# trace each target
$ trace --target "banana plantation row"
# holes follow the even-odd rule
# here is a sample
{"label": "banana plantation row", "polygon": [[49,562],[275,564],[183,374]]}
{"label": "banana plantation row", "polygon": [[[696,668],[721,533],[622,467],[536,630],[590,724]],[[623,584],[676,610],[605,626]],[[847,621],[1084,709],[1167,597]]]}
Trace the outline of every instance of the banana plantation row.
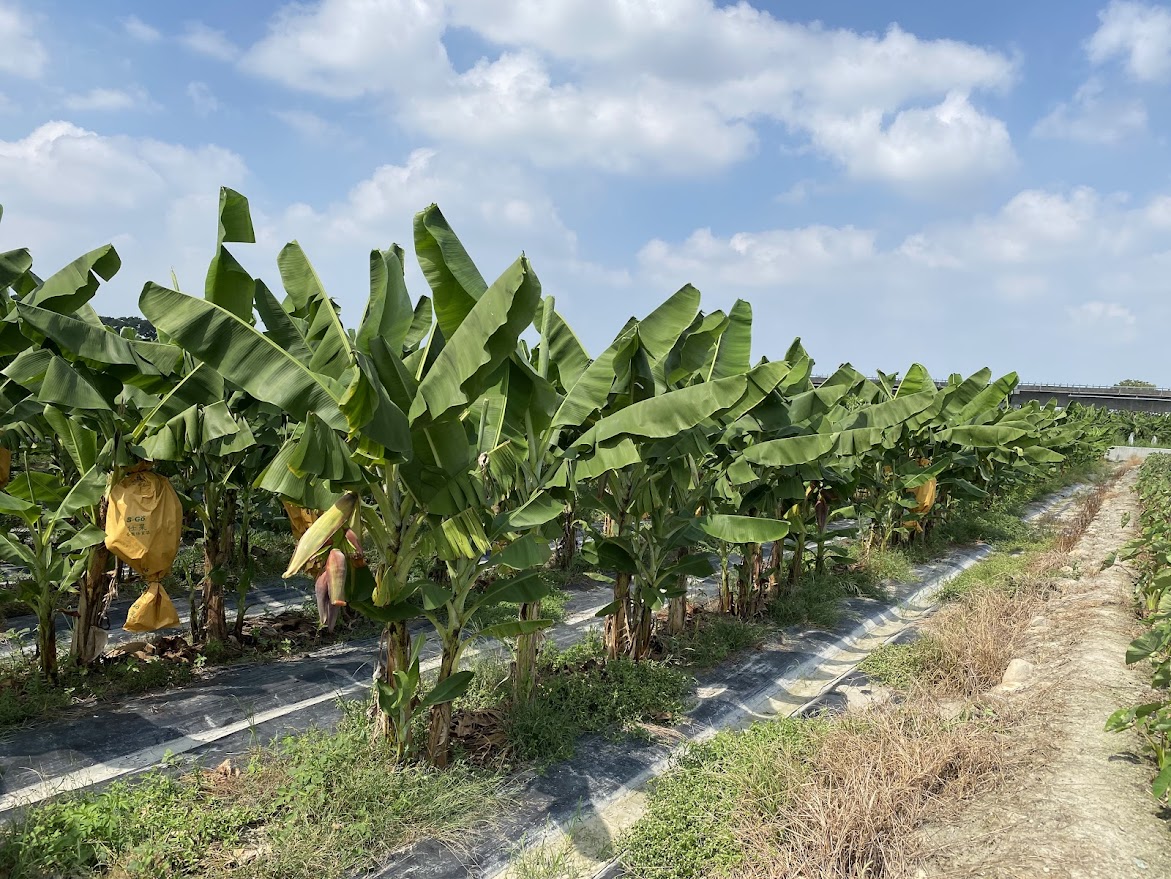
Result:
{"label": "banana plantation row", "polygon": [[[412,302],[405,285],[403,248],[371,251],[369,299],[359,324],[348,328],[299,244],[288,244],[277,259],[284,296],[247,272],[226,245],[255,241],[246,198],[221,190],[218,243],[201,297],[147,282],[139,309],[157,330],[157,342],[104,327],[90,301],[121,266],[113,246],[99,248],[42,281],[25,249],[0,254],[0,407],[11,474],[0,500],[0,513],[23,521],[0,537],[0,558],[26,572],[23,594],[38,613],[42,673],[56,673],[54,614],[77,598],[70,662],[88,664],[103,646],[96,626],[110,583],[111,549],[152,583],[148,598],[165,607],[158,582],[172,562],[149,558],[152,542],[174,543],[174,534],[152,535],[144,524],[175,483],[202,527],[204,562],[199,636],[209,642],[227,637],[223,587],[232,572],[235,535],[245,540],[262,499],[279,498],[301,538],[286,573],[315,575],[321,624],[329,627],[345,604],[382,628],[377,690],[381,729],[404,760],[422,749],[411,720],[429,709],[427,756],[439,766],[448,761],[451,705],[470,683],[460,655],[474,638],[498,637],[514,643],[513,698],[525,700],[532,691],[549,565],[583,552],[594,569],[612,574],[613,600],[604,610],[606,652],[640,659],[650,650],[658,625],[676,633],[683,627],[688,579],[719,573],[721,610],[749,618],[785,596],[805,574],[840,562],[833,524],[854,519],[875,547],[914,539],[963,505],[1096,452],[1082,423],[1051,407],[1007,405],[1017,376],[953,375],[940,390],[922,366],[870,380],[846,364],[816,389],[809,381],[813,363],[798,339],[777,358],[752,361],[752,307],[739,299],[728,311],[700,311],[700,292],[687,285],[641,319],[629,319],[606,349],[591,358],[522,255],[489,285],[435,205],[414,217],[414,251],[431,293]],[[426,687],[420,680],[421,624],[443,648],[438,677]],[[475,631],[478,611],[503,602],[520,603],[517,619]],[[128,509],[122,495],[151,481],[150,491]]]}
{"label": "banana plantation row", "polygon": [[1138,613],[1147,629],[1129,645],[1125,658],[1127,665],[1150,663],[1152,701],[1118,710],[1108,719],[1107,728],[1118,731],[1133,728],[1138,730],[1157,770],[1151,790],[1159,802],[1166,803],[1171,795],[1171,640],[1171,455],[1155,454],[1146,459],[1139,474],[1137,486],[1141,507],[1137,536],[1106,562],[1130,561],[1136,571],[1135,592]]}

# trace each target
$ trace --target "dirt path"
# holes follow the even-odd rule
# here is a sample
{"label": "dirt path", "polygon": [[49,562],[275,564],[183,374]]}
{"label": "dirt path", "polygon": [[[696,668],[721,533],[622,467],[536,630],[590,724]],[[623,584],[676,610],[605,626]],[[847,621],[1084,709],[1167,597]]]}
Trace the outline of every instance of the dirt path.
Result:
{"label": "dirt path", "polygon": [[[1030,644],[1022,657],[1036,666],[1022,689],[996,697],[1025,714],[1008,745],[1016,761],[1004,782],[978,798],[945,827],[929,828],[923,835],[923,848],[936,853],[912,874],[918,877],[1066,877],[1070,879],[1144,877],[1171,878],[1171,825],[1161,818],[1148,789],[1149,764],[1137,762],[1138,739],[1131,734],[1106,733],[1104,720],[1117,708],[1146,700],[1144,669],[1126,667],[1123,660],[1127,644],[1141,630],[1132,611],[1132,577],[1121,565],[1099,572],[1101,561],[1133,535],[1138,512],[1134,484],[1138,470],[1131,470],[1110,490],[1094,522],[1070,554],[1070,563],[1044,616],[1032,620]],[[1123,529],[1120,519],[1129,511],[1132,523]]]}

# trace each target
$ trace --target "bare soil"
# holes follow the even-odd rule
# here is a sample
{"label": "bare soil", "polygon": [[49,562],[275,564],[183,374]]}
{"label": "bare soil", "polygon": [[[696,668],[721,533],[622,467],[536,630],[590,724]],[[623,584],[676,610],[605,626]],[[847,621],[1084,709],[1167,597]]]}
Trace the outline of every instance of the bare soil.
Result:
{"label": "bare soil", "polygon": [[[1018,718],[1004,744],[1009,756],[1004,774],[950,819],[921,829],[916,847],[922,854],[906,873],[915,877],[987,877],[991,879],[1038,877],[1125,879],[1129,877],[1171,877],[1171,826],[1149,792],[1151,765],[1139,757],[1140,741],[1131,733],[1106,733],[1104,723],[1115,709],[1147,700],[1149,693],[1143,668],[1128,668],[1123,661],[1127,645],[1141,629],[1134,613],[1131,571],[1120,565],[1101,571],[1101,562],[1133,535],[1138,509],[1133,487],[1137,471],[1131,469],[1104,496],[1101,510],[1071,552],[1052,596],[1031,623],[1019,657],[1034,665],[1021,684],[997,687],[984,698],[991,707]],[[1124,529],[1120,520],[1129,511],[1131,523]]]}

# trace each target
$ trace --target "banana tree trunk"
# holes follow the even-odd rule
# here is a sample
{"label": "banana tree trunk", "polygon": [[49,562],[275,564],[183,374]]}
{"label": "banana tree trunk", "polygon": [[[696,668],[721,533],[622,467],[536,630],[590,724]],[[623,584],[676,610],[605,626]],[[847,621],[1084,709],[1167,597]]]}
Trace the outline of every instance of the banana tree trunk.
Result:
{"label": "banana tree trunk", "polygon": [[606,617],[604,638],[607,658],[613,659],[626,653],[631,642],[629,614],[629,588],[631,576],[629,573],[617,573],[615,579],[614,591],[615,607],[613,612]]}
{"label": "banana tree trunk", "polygon": [[743,546],[742,558],[738,570],[738,579],[737,613],[740,618],[747,619],[754,615],[757,609],[758,602],[755,595],[760,568],[760,544],[750,543]]}
{"label": "banana tree trunk", "polygon": [[43,604],[38,609],[38,650],[42,672],[45,678],[51,681],[56,681],[58,672],[55,611],[55,607]]}
{"label": "banana tree trunk", "polygon": [[571,508],[561,514],[562,534],[557,543],[555,561],[556,567],[561,570],[569,570],[572,566],[577,550],[577,535],[575,511]]}
{"label": "banana tree trunk", "polygon": [[[683,632],[686,622],[686,612],[688,579],[687,575],[681,574],[677,580],[677,589],[681,594],[669,599],[667,618],[667,632],[672,635],[677,635]],[[685,546],[678,549],[677,560],[681,560],[689,554],[689,549]]]}
{"label": "banana tree trunk", "polygon": [[794,537],[794,549],[791,557],[788,580],[791,587],[795,587],[799,581],[803,571],[805,547],[805,536],[803,531],[799,531]]}
{"label": "banana tree trunk", "polygon": [[251,555],[250,539],[252,507],[251,490],[245,489],[240,492],[240,528],[238,542],[238,556],[237,563],[243,569],[248,565]]}
{"label": "banana tree trunk", "polygon": [[[385,624],[381,637],[384,661],[380,670],[380,679],[392,688],[397,689],[396,671],[406,671],[410,660],[410,636],[407,621],[398,621]],[[378,700],[374,699],[372,708],[374,719],[372,734],[374,738],[389,738],[395,741],[400,762],[412,749],[413,731],[409,723],[402,729],[396,729],[392,717],[378,708]]]}
{"label": "banana tree trunk", "polygon": [[204,641],[226,641],[228,634],[223,589],[234,548],[235,498],[233,492],[224,492],[219,509],[208,510],[209,516],[203,543],[204,557],[204,572],[202,606],[204,618]]}
{"label": "banana tree trunk", "polygon": [[639,661],[647,657],[650,652],[654,616],[650,608],[642,602],[638,602],[632,615],[633,624],[631,628],[628,652],[629,657],[635,661]]}
{"label": "banana tree trunk", "polygon": [[784,557],[783,548],[784,543],[783,538],[772,542],[770,551],[768,584],[769,590],[769,599],[774,600],[779,596],[780,586],[783,579],[783,561]]}
{"label": "banana tree trunk", "polygon": [[[431,706],[428,748],[428,758],[431,764],[437,768],[446,768],[450,759],[450,739],[452,715],[452,701]],[[458,631],[454,636],[444,637],[440,670],[436,682],[437,687],[449,678],[454,672],[458,657],[459,643]]]}
{"label": "banana tree trunk", "polygon": [[734,612],[734,604],[731,586],[731,575],[728,545],[721,541],[719,546],[720,568],[719,593],[719,609],[721,613],[730,614]]}
{"label": "banana tree trunk", "polygon": [[[513,694],[515,703],[519,704],[528,702],[532,695],[536,683],[537,673],[537,656],[539,644],[542,634],[538,632],[518,636],[516,660],[513,682]],[[540,619],[540,601],[521,603],[518,616],[521,621]]]}
{"label": "banana tree trunk", "polygon": [[73,635],[70,655],[74,665],[80,667],[88,664],[99,656],[104,645],[99,643],[100,619],[104,609],[111,584],[107,570],[110,554],[105,545],[100,543],[92,549],[85,576],[79,590],[78,616]]}

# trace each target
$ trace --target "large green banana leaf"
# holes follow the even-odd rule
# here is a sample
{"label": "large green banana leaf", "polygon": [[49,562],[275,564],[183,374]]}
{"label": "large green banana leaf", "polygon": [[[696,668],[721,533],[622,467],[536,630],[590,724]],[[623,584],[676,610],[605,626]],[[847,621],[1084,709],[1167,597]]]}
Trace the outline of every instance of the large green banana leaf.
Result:
{"label": "large green banana leaf", "polygon": [[433,204],[414,218],[414,245],[417,259],[434,296],[433,303],[435,318],[445,337],[450,339],[489,287],[438,207]]}
{"label": "large green banana leaf", "polygon": [[782,539],[789,531],[789,523],[778,519],[750,516],[717,514],[703,517],[698,520],[699,527],[710,536],[729,543],[765,543]]}
{"label": "large green banana leaf", "polygon": [[837,438],[832,434],[807,434],[762,442],[748,447],[744,452],[744,458],[751,463],[773,467],[794,466],[819,460],[829,454],[834,447]]}
{"label": "large green banana leaf", "polygon": [[681,336],[667,356],[656,363],[656,379],[660,378],[658,370],[662,370],[661,378],[664,386],[686,383],[693,376],[708,376],[720,338],[729,327],[730,319],[724,312],[718,310],[708,314],[699,314]]}
{"label": "large green banana leaf", "polygon": [[251,218],[248,199],[240,193],[227,187],[221,187],[219,195],[219,204],[218,215],[219,219],[217,245],[221,245],[226,242],[235,243],[255,243],[255,235]]}
{"label": "large green banana leaf", "polygon": [[968,422],[978,419],[985,420],[1009,398],[1019,381],[1017,374],[1013,372],[1005,375],[993,382],[973,396],[971,400],[959,410],[956,419],[961,422]]}
{"label": "large green banana leaf", "polygon": [[552,422],[553,428],[583,425],[605,405],[614,382],[614,363],[619,354],[634,342],[636,335],[635,325],[625,329],[601,355],[588,365],[568,391]]}
{"label": "large green banana leaf", "polygon": [[112,245],[105,245],[80,257],[45,280],[43,284],[23,301],[27,304],[62,313],[72,313],[90,300],[96,292],[101,280],[109,280],[121,267],[121,259]]}
{"label": "large green banana leaf", "polygon": [[933,394],[937,391],[935,384],[926,368],[920,364],[914,363],[908,370],[900,383],[895,395],[897,397],[901,397],[929,392]]}
{"label": "large green banana leaf", "polygon": [[740,400],[747,388],[746,376],[740,375],[716,381],[703,383],[679,389],[635,403],[601,419],[576,442],[578,448],[601,444],[620,436],[651,438],[671,437],[707,420],[715,413]]}
{"label": "large green banana leaf", "polygon": [[385,251],[372,250],[370,254],[370,296],[365,312],[357,330],[355,342],[359,350],[369,354],[373,337],[377,336],[383,340],[389,350],[399,353],[415,319],[405,281],[402,249],[396,244]]}
{"label": "large green banana leaf", "polygon": [[311,362],[313,354],[303,333],[296,323],[284,309],[274,295],[262,281],[257,280],[255,286],[254,304],[264,326],[266,334],[293,357],[307,366]]}
{"label": "large green banana leaf", "polygon": [[469,405],[483,392],[496,368],[515,350],[520,333],[531,324],[540,298],[540,285],[526,258],[522,256],[478,299],[448,341],[420,383],[409,413],[412,424],[438,420],[451,411]]}
{"label": "large green banana leaf", "polygon": [[752,307],[746,300],[737,299],[728,313],[729,324],[717,341],[711,370],[707,379],[716,380],[749,372],[751,356]]}
{"label": "large green banana leaf", "polygon": [[148,375],[171,375],[177,368],[182,356],[182,350],[176,346],[125,338],[101,326],[70,316],[17,302],[15,306],[18,316],[39,334],[53,341],[62,351],[95,364],[132,366],[137,370]]}
{"label": "large green banana leaf", "polygon": [[567,323],[554,309],[551,298],[547,297],[540,302],[533,320],[541,333],[541,343],[548,355],[551,369],[555,373],[562,388],[568,390],[574,387],[590,364],[590,359],[584,347]]}
{"label": "large green banana leaf", "polygon": [[343,390],[336,381],[315,372],[257,329],[219,306],[148,282],[140,296],[140,307],[144,315],[181,346],[257,399],[271,403],[298,419],[304,419],[311,411],[335,429],[344,430],[349,426],[339,407]]}
{"label": "large green banana leaf", "polygon": [[1031,432],[1027,429],[1013,426],[989,425],[966,425],[942,430],[936,435],[940,440],[974,448],[996,449],[1008,446]]}
{"label": "large green banana leaf", "polygon": [[29,251],[25,248],[0,253],[0,291],[10,287],[22,276],[31,269],[33,261]]}
{"label": "large green banana leaf", "polygon": [[701,293],[689,283],[679,290],[644,318],[637,323],[637,332],[642,345],[653,360],[659,360],[669,353],[682,333],[691,325],[697,314],[700,302]]}

